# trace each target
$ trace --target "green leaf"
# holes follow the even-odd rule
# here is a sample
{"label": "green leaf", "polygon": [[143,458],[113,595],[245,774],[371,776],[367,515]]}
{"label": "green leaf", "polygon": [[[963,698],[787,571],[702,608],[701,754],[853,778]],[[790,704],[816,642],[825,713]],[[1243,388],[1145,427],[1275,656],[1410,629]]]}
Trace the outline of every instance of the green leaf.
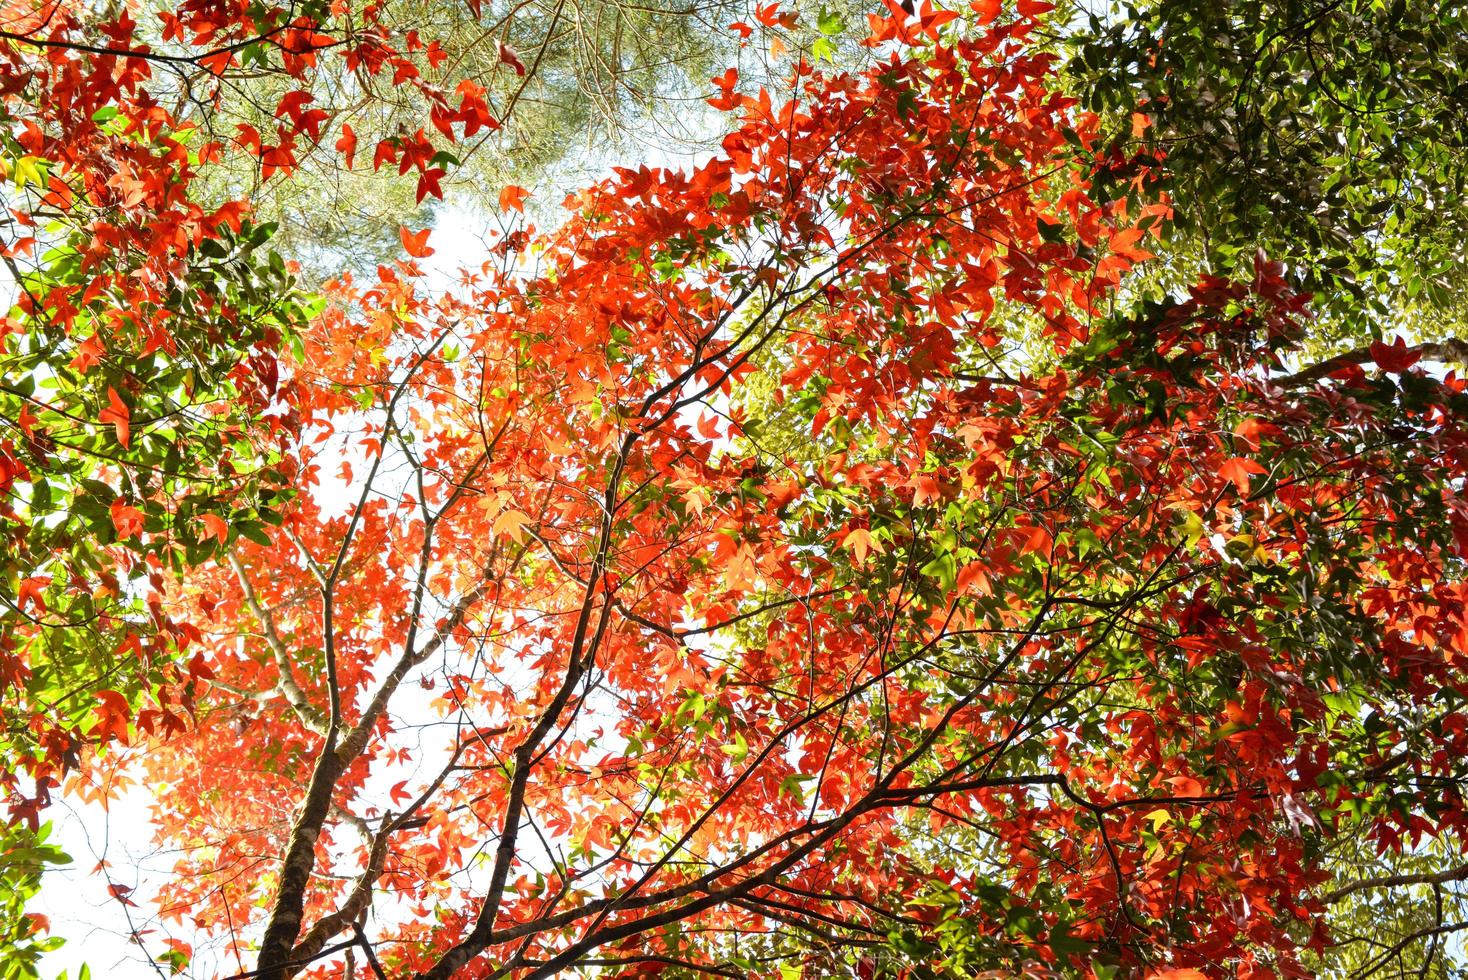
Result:
{"label": "green leaf", "polygon": [[241,536],[253,542],[266,547],[271,546],[272,541],[263,524],[250,520],[236,521],[232,526]]}
{"label": "green leaf", "polygon": [[954,555],[949,552],[944,552],[933,559],[920,569],[920,574],[937,580],[941,588],[945,591],[951,591],[956,586],[956,561]]}

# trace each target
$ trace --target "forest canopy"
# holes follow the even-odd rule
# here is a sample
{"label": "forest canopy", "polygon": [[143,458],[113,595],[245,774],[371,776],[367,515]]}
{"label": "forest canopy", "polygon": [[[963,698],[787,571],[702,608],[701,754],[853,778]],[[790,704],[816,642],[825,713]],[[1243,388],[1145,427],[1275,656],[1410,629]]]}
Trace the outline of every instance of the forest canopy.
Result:
{"label": "forest canopy", "polygon": [[[0,8],[0,251],[8,285],[0,341],[0,977],[56,976],[63,961],[140,975],[255,978],[830,977],[1452,977],[1466,966],[1468,391],[1463,316],[1468,14],[1460,3],[1367,2],[1054,4],[1037,0],[794,3],[526,0],[7,0]],[[68,855],[59,815],[147,812],[106,829],[128,846],[71,885],[104,901],[124,961],[39,910]]]}

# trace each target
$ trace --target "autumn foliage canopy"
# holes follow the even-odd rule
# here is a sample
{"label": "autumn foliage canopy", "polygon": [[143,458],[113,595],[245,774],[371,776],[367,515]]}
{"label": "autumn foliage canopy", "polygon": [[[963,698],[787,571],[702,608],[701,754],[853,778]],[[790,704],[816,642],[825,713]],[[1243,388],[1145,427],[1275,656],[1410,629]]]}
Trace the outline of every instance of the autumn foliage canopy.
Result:
{"label": "autumn foliage canopy", "polygon": [[[1263,254],[1248,278],[1204,277],[1159,295],[1135,287],[1171,215],[1158,156],[1118,159],[1060,82],[1037,2],[872,13],[866,69],[822,70],[797,55],[783,94],[718,76],[710,103],[728,119],[721,148],[695,167],[625,169],[570,195],[550,232],[530,223],[536,190],[505,189],[503,231],[446,286],[430,228],[404,227],[398,258],[300,293],[244,199],[202,204],[189,186],[221,158],[255,158],[261,180],[289,180],[304,153],[417,175],[419,197],[437,195],[457,143],[500,125],[473,82],[445,87],[436,40],[373,29],[378,5],[187,0],[161,17],[157,50],[138,42],[132,15],[67,4],[9,4],[0,60],[9,193],[3,252],[21,287],[5,333],[0,528],[9,551],[0,668],[11,819],[34,828],[64,779],[81,799],[145,786],[175,873],[151,897],[157,926],[139,940],[155,961],[198,976],[557,977],[1300,976],[1331,947],[1332,840],[1359,834],[1388,856],[1456,839],[1466,815],[1457,775],[1467,754],[1463,561],[1468,548],[1468,397],[1441,344],[1389,339],[1310,361],[1311,301]],[[328,58],[424,100],[424,128],[365,146],[311,87]],[[266,63],[294,82],[279,94],[274,130],[226,125],[235,76]],[[773,6],[747,32],[791,28]]]}

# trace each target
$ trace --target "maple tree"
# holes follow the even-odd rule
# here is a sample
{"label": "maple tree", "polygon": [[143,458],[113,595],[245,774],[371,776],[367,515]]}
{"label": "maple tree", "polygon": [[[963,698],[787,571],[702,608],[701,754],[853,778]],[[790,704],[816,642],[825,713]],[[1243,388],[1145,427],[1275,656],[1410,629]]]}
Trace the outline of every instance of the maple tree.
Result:
{"label": "maple tree", "polygon": [[[229,524],[258,535],[258,519],[269,514],[273,459],[248,431],[274,390],[280,340],[306,317],[305,301],[291,291],[286,266],[263,248],[269,229],[250,225],[239,201],[208,209],[188,197],[189,181],[212,150],[197,145],[146,89],[147,63],[108,55],[106,45],[64,41],[71,34],[91,37],[68,7],[8,5],[1,49],[5,172],[13,180],[0,250],[16,301],[1,322],[0,527],[7,553],[0,627],[0,712],[4,719],[0,774],[10,813],[34,826],[59,772],[76,765],[98,692],[124,705],[149,695],[175,724],[190,696],[188,672],[175,670],[180,633],[158,606],[162,576],[199,557]],[[119,26],[105,35],[124,44],[127,31]],[[22,45],[16,38],[47,40],[39,46]]]}
{"label": "maple tree", "polygon": [[[959,12],[892,8],[870,18],[876,68],[824,76],[801,60],[788,102],[724,73],[712,104],[737,118],[718,155],[693,170],[627,169],[570,197],[568,220],[550,233],[516,226],[446,293],[426,281],[433,235],[404,228],[399,260],[331,284],[318,304],[282,291],[285,273],[238,208],[213,219],[178,190],[212,153],[176,138],[166,112],[144,145],[134,120],[156,117],[153,98],[97,83],[157,67],[146,52],[108,53],[59,8],[42,8],[48,48],[7,47],[16,131],[49,134],[10,160],[73,249],[37,263],[22,313],[56,323],[43,351],[31,327],[8,350],[46,359],[6,408],[13,433],[70,429],[67,453],[16,435],[7,448],[26,505],[6,515],[38,555],[138,570],[140,585],[102,598],[149,609],[95,617],[122,638],[108,662],[149,664],[144,640],[177,672],[93,699],[40,735],[24,766],[43,785],[92,742],[78,791],[96,794],[132,770],[106,743],[138,743],[163,842],[183,856],[157,897],[162,923],[217,942],[220,973],[331,976],[348,966],[402,976],[723,975],[971,976],[976,971],[1270,976],[1299,973],[1331,947],[1327,910],[1349,894],[1421,881],[1332,881],[1331,842],[1356,837],[1378,851],[1455,853],[1462,820],[1465,474],[1464,382],[1425,365],[1459,356],[1461,343],[1380,342],[1307,366],[1291,354],[1309,332],[1309,301],[1263,256],[1242,281],[1211,277],[1161,301],[1130,303],[1124,277],[1152,251],[1166,203],[1092,198],[1099,123],[1060,91],[1035,29],[1048,4],[978,4]],[[301,70],[334,40],[326,6],[263,14],[183,4],[178,29],[206,48],[194,63],[221,80],[250,46]],[[202,482],[176,462],[150,481],[149,435],[182,391],[226,406],[156,443],[205,461],[234,446],[259,479]],[[246,149],[266,168],[288,171],[297,141],[327,138],[299,97]],[[14,594],[16,612],[97,602],[91,565]],[[183,937],[138,935],[157,962],[207,972]],[[54,509],[81,529],[37,518],[37,470],[78,501]],[[33,618],[11,628],[18,643],[101,635]],[[342,45],[399,70],[412,59],[359,30]],[[176,377],[175,349],[218,357],[210,385]],[[432,156],[385,140],[375,154],[406,154],[432,194]],[[140,200],[115,160],[147,155]],[[73,103],[25,91],[64,78]],[[444,106],[454,136],[480,108]],[[105,179],[62,203],[68,176]],[[35,693],[13,666],[7,696]],[[507,187],[500,204],[518,212],[527,192]]]}
{"label": "maple tree", "polygon": [[[206,665],[186,653],[190,626],[168,619],[159,601],[163,580],[241,536],[260,540],[290,488],[269,436],[280,354],[312,312],[312,300],[292,290],[292,268],[270,251],[274,228],[247,199],[265,197],[306,160],[328,155],[345,171],[396,172],[419,203],[441,192],[440,180],[458,160],[446,147],[496,132],[544,60],[549,69],[584,50],[548,28],[528,68],[514,50],[545,22],[529,16],[486,19],[479,3],[467,4],[476,37],[435,39],[432,23],[403,27],[400,5],[310,2],[279,5],[192,0],[176,5],[14,1],[0,6],[0,168],[12,184],[0,244],[12,305],[0,326],[0,420],[0,519],[8,556],[0,586],[0,786],[14,825],[5,832],[0,895],[15,936],[3,965],[33,962],[35,923],[12,913],[32,889],[38,864],[58,858],[39,824],[59,777],[76,768],[88,750],[124,732],[117,719],[145,709],[167,729],[183,726]],[[610,19],[576,29],[591,51],[611,46],[610,84],[642,83],[655,68],[624,58],[623,30],[650,15],[609,5]],[[368,103],[397,120],[418,113],[424,126],[407,131],[349,101],[354,88],[376,94]],[[490,64],[463,61],[498,30]],[[516,80],[504,111],[487,107],[506,78]],[[366,159],[354,159],[359,129]]]}
{"label": "maple tree", "polygon": [[[60,853],[44,842],[39,818],[62,774],[78,765],[85,750],[122,732],[93,713],[98,704],[122,717],[147,704],[165,727],[182,727],[204,663],[187,657],[188,625],[169,620],[159,601],[164,579],[237,535],[264,539],[263,527],[289,492],[268,435],[282,349],[310,314],[310,300],[294,292],[287,264],[268,250],[271,227],[254,223],[244,200],[209,200],[195,192],[201,173],[247,154],[263,177],[289,172],[302,145],[324,139],[322,111],[300,87],[280,92],[270,137],[219,139],[208,128],[231,86],[267,67],[308,83],[323,50],[357,63],[359,76],[412,73],[414,49],[400,52],[373,31],[372,12],[319,3],[275,7],[196,0],[160,13],[162,44],[140,38],[135,6],[47,1],[0,6],[0,168],[10,183],[0,245],[12,305],[0,321],[0,493],[0,531],[7,551],[0,597],[0,784],[13,825],[4,835],[3,905],[9,912],[32,887],[35,867]],[[463,134],[470,122],[493,123],[470,88],[450,107],[442,91],[431,91],[439,138]],[[33,959],[23,918],[6,945],[5,967]],[[409,165],[427,192],[435,173],[421,147]],[[377,148],[379,158],[398,158],[404,144],[396,138]]]}
{"label": "maple tree", "polygon": [[[267,418],[280,374],[279,358],[315,308],[293,285],[293,267],[271,251],[274,224],[263,223],[247,198],[297,172],[303,159],[328,156],[346,170],[387,171],[410,181],[418,203],[439,196],[447,169],[460,164],[451,147],[497,132],[558,36],[548,32],[528,67],[506,42],[522,43],[522,22],[469,3],[477,37],[444,42],[404,23],[392,5],[309,2],[280,6],[195,0],[168,7],[16,0],[0,7],[0,167],[13,184],[0,242],[14,304],[1,322],[0,485],[8,560],[0,587],[0,710],[5,716],[0,779],[12,814],[34,825],[59,772],[75,766],[97,691],[113,705],[151,698],[171,726],[190,702],[193,674],[174,663],[187,627],[165,621],[156,600],[162,580],[240,535],[260,540],[290,488],[268,435],[282,420]],[[518,81],[503,112],[489,108],[494,73]],[[497,33],[492,66],[460,64],[461,56]],[[591,32],[610,30],[620,51],[623,12]],[[402,129],[405,111],[424,117],[415,132]],[[364,106],[347,98],[354,85],[373,95]],[[609,67],[614,80],[649,68]]]}

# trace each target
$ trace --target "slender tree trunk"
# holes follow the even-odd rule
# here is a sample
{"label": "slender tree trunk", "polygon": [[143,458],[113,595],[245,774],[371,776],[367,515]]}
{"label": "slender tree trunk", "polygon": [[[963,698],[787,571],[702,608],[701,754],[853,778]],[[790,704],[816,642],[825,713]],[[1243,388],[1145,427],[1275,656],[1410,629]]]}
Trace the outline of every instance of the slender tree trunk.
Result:
{"label": "slender tree trunk", "polygon": [[258,980],[287,980],[295,971],[291,966],[293,949],[302,929],[306,891],[315,863],[315,846],[329,811],[333,789],[342,769],[337,753],[329,743],[320,753],[304,804],[295,822],[281,867],[279,884],[258,960]]}

